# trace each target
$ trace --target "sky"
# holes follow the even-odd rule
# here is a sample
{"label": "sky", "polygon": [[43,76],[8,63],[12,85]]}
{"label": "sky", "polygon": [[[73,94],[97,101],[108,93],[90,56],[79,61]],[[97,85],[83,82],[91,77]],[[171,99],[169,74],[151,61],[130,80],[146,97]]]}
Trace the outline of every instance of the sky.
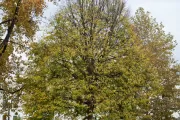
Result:
{"label": "sky", "polygon": [[[180,0],[126,0],[126,4],[130,11],[130,15],[133,16],[138,8],[141,7],[142,7],[146,10],[144,11],[149,11],[154,18],[156,18],[157,22],[162,22],[165,27],[164,29],[168,34],[169,32],[174,36],[174,40],[176,40],[177,44],[178,44],[175,49],[173,53],[174,53],[174,57],[177,62],[180,63],[180,22],[178,25],[178,21],[180,21],[180,14],[177,13],[180,12]],[[48,3],[48,7],[49,6],[45,12],[45,16],[49,19],[51,19],[53,15],[54,15],[58,8],[58,7],[53,5],[52,3]],[[65,0],[60,0],[63,1]]]}

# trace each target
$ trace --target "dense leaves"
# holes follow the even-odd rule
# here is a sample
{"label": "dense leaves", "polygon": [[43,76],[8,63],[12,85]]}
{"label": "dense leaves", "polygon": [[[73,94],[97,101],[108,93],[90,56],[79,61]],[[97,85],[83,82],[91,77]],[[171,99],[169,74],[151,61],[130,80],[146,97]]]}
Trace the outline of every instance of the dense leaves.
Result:
{"label": "dense leaves", "polygon": [[[38,29],[38,21],[43,14],[46,4],[45,0],[1,0],[0,7],[3,13],[0,29],[0,37],[2,38],[0,46],[0,63],[0,89],[3,93],[4,104],[1,106],[6,110],[18,107],[18,102],[23,105],[23,109],[29,120],[40,120],[65,119],[84,119],[89,120],[98,119],[107,120],[111,119],[136,120],[154,120],[165,119],[167,120],[174,119],[172,114],[180,109],[179,98],[179,91],[178,87],[180,82],[179,74],[180,68],[172,57],[173,50],[176,44],[171,34],[166,34],[162,24],[157,23],[155,19],[151,17],[149,12],[145,12],[142,8],[138,9],[134,17],[130,17],[124,1],[120,0],[67,0],[65,5],[59,11],[51,22],[43,39],[35,42],[31,41]],[[27,52],[28,61],[23,61],[21,53]],[[58,2],[55,0],[50,2]],[[29,49],[25,49],[28,45]]]}
{"label": "dense leaves", "polygon": [[[174,45],[171,35],[165,33],[162,29],[162,25],[159,25],[141,9],[138,10],[136,15],[132,20],[128,17],[124,2],[118,0],[96,1],[84,0],[86,1],[76,0],[78,1],[68,2],[67,6],[58,13],[50,25],[51,28],[44,39],[37,43],[32,44],[33,49],[30,54],[29,70],[27,71],[27,75],[23,82],[28,87],[25,91],[23,98],[25,102],[25,111],[30,115],[30,119],[52,119],[53,115],[73,119],[124,119],[128,120],[139,119],[152,119],[165,117],[161,114],[157,114],[156,108],[159,105],[156,100],[163,102],[162,95],[167,89],[164,81],[171,80],[175,81],[171,84],[170,89],[174,89],[177,84],[178,77],[176,73],[178,69],[176,69],[172,66],[174,62],[171,60],[172,52]],[[176,95],[169,98],[172,99],[176,98]],[[166,110],[171,112],[170,106]]]}

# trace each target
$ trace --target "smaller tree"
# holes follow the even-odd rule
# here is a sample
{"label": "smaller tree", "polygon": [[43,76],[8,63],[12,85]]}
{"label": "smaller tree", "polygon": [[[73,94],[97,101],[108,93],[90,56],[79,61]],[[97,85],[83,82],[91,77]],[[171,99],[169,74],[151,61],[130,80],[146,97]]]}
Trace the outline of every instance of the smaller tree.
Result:
{"label": "smaller tree", "polygon": [[174,60],[172,57],[173,55],[173,50],[177,43],[173,40],[173,36],[170,34],[166,34],[164,30],[163,29],[164,26],[162,24],[158,24],[154,18],[150,16],[150,12],[145,12],[143,8],[139,8],[136,13],[136,14],[132,19],[133,26],[136,33],[139,39],[142,41],[143,45],[143,49],[147,52],[148,56],[147,56],[151,62],[151,65],[155,67],[157,71],[157,73],[160,79],[160,84],[162,87],[162,89],[155,98],[151,98],[150,109],[146,112],[151,116],[152,114],[152,119],[173,119],[172,113],[176,112],[179,108],[179,107],[177,99],[178,97],[176,92],[180,90],[175,87],[179,85],[179,81],[180,79],[177,73],[179,70],[178,66],[179,66]]}

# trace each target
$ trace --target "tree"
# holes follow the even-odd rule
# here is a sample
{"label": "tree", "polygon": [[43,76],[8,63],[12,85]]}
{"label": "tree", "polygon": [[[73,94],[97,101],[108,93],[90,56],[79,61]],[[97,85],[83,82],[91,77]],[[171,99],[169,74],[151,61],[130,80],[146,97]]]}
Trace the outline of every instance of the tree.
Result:
{"label": "tree", "polygon": [[[0,92],[1,90],[4,97],[2,98],[5,102],[3,103],[9,103],[6,101],[13,101],[13,104],[17,104],[17,100],[20,95],[23,88],[22,84],[18,84],[16,80],[17,80],[18,76],[22,75],[23,68],[24,62],[21,58],[22,57],[21,53],[23,53],[28,50],[27,49],[30,42],[32,41],[33,37],[38,29],[38,21],[42,17],[44,8],[46,7],[46,4],[44,0],[1,0],[0,3],[1,14],[0,19],[1,19],[0,26]],[[7,109],[7,105],[4,104],[2,105],[3,111]],[[51,0],[52,3],[53,0]]]}
{"label": "tree", "polygon": [[[27,39],[28,37],[31,41],[32,39],[32,38],[38,29],[38,21],[41,16],[42,18],[44,8],[46,7],[46,3],[45,0],[1,0],[0,3],[0,7],[2,11],[2,15],[1,17],[2,21],[0,24],[1,27],[2,25],[4,29],[8,29],[6,30],[4,30],[3,33],[5,36],[5,38],[0,38],[2,39],[2,43],[1,41],[0,45],[1,54],[0,52],[1,57],[3,52],[4,53],[9,42],[14,43],[12,44],[17,44],[22,47],[23,46],[28,46],[24,43],[28,43],[29,40],[25,41],[22,41],[26,38]],[[47,0],[55,3],[57,2],[54,0]]]}
{"label": "tree", "polygon": [[168,120],[173,118],[172,113],[177,111],[179,109],[177,92],[180,90],[175,87],[179,85],[179,81],[180,79],[178,74],[177,73],[179,70],[179,66],[174,60],[172,57],[173,53],[172,52],[176,44],[171,34],[166,34],[164,30],[163,29],[164,26],[162,24],[158,24],[154,18],[150,16],[150,12],[145,12],[143,8],[139,8],[136,13],[136,14],[132,19],[132,23],[135,31],[139,39],[143,42],[143,46],[146,51],[149,55],[148,57],[154,67],[156,67],[159,78],[160,76],[160,81],[162,88],[161,93],[160,91],[156,97],[151,99],[151,107],[148,111],[148,115],[152,115],[152,119],[160,119],[158,120],[164,119]]}
{"label": "tree", "polygon": [[[18,89],[14,91],[9,83],[14,83],[13,86],[15,86],[15,80],[16,78],[12,76],[17,74],[20,64],[23,64],[20,54],[26,50],[27,45],[28,47],[28,42],[26,41],[30,41],[38,28],[36,19],[41,15],[43,11],[42,11],[45,6],[45,5],[44,1],[38,0],[1,0],[0,3],[0,7],[2,11],[2,16],[0,16],[2,21],[0,24],[0,53],[0,82],[3,86],[3,89],[1,85],[0,90],[4,91],[4,93],[12,94],[19,91],[18,85],[15,89]],[[29,37],[29,40],[25,39]],[[7,51],[7,53],[4,52]],[[8,44],[8,49],[7,47]]]}
{"label": "tree", "polygon": [[139,37],[127,15],[124,2],[120,0],[78,0],[76,1],[69,1],[66,7],[57,14],[50,26],[51,30],[49,31],[44,39],[37,43],[32,44],[33,49],[31,50],[29,67],[25,77],[21,79],[22,84],[29,87],[24,91],[23,101],[24,99],[25,112],[31,117],[28,119],[47,119],[51,119],[55,115],[61,115],[68,118],[75,119],[121,119],[134,120],[138,118],[147,118],[148,114],[144,114],[149,111],[150,104],[150,98],[156,97],[161,88],[161,77],[156,66],[152,62],[150,59],[149,54],[154,54],[150,51],[146,51],[143,41]]}
{"label": "tree", "polygon": [[[5,52],[7,45],[10,40],[9,39],[11,38],[11,34],[17,34],[16,36],[16,40],[18,44],[19,43],[17,40],[20,36],[24,35],[27,37],[34,35],[35,31],[37,28],[36,24],[34,20],[34,17],[37,16],[37,17],[42,13],[42,9],[43,3],[38,3],[41,1],[39,0],[32,1],[28,0],[26,1],[20,0],[4,0],[0,2],[1,6],[2,11],[3,9],[3,14],[4,14],[2,18],[3,21],[0,24],[7,28],[7,33],[0,45],[0,48],[2,51],[1,55]],[[34,5],[37,3],[37,6]]]}

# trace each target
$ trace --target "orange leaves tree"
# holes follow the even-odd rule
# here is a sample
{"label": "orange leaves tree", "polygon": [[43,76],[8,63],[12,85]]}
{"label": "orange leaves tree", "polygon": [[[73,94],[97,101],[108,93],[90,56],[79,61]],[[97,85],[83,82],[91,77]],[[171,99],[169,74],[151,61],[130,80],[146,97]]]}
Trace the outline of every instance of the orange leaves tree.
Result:
{"label": "orange leaves tree", "polygon": [[[23,62],[21,58],[21,53],[23,53],[28,49],[26,49],[36,33],[38,29],[38,21],[43,15],[43,11],[45,7],[46,9],[46,1],[44,0],[0,0],[0,91],[3,91],[3,94],[7,96],[15,96],[11,94],[13,94],[19,92],[23,87],[16,82],[16,78],[18,77],[19,72],[23,71],[22,66]],[[53,0],[51,0],[52,3]]]}
{"label": "orange leaves tree", "polygon": [[45,2],[41,0],[3,0],[0,2],[0,6],[2,11],[2,15],[1,17],[2,21],[0,24],[4,29],[7,29],[7,31],[4,31],[5,37],[6,38],[1,38],[2,40],[0,44],[0,48],[1,52],[0,54],[2,57],[2,53],[4,53],[8,44],[9,43],[11,38],[16,38],[11,40],[13,42],[19,43],[18,38],[22,38],[22,36],[24,36],[28,38],[32,38],[32,37],[35,33],[38,27],[37,28],[37,23],[36,18],[42,15],[43,11],[43,10],[45,7]]}

